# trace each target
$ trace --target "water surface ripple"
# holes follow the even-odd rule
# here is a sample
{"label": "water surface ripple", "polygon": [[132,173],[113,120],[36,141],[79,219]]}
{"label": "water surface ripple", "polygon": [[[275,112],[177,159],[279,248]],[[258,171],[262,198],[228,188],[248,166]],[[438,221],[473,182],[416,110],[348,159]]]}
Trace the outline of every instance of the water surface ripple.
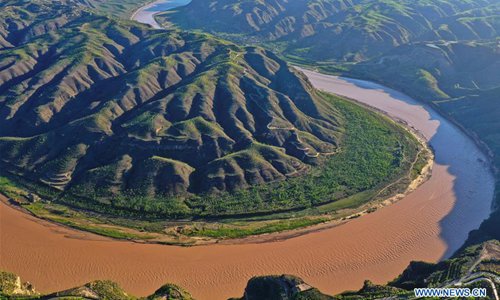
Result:
{"label": "water surface ripple", "polygon": [[96,279],[109,279],[119,282],[128,292],[138,295],[148,295],[167,281],[186,287],[197,299],[222,299],[241,295],[248,279],[255,275],[288,273],[297,275],[328,294],[359,288],[366,278],[381,284],[394,278],[406,267],[410,260],[436,261],[449,255],[463,243],[469,231],[479,226],[480,222],[488,216],[494,188],[494,182],[485,156],[467,136],[433,110],[396,91],[369,82],[329,76],[306,71],[309,78],[316,87],[352,98],[375,107],[406,121],[425,135],[434,149],[436,156],[431,179],[405,198],[394,204],[340,226],[283,241],[271,243],[231,245],[213,245],[187,248],[116,241],[60,227],[34,218],[2,203],[0,207],[0,268],[14,272],[31,282],[41,291],[48,292],[72,287]]}

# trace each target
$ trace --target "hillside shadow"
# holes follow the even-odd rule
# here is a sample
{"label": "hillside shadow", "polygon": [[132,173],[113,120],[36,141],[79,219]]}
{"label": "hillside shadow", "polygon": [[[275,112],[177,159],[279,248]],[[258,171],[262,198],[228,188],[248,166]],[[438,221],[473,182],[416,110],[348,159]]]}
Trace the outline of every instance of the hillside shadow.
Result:
{"label": "hillside shadow", "polygon": [[[408,105],[407,109],[414,109],[418,106],[424,108],[429,113],[424,121],[439,122],[435,133],[427,137],[431,146],[435,153],[435,166],[444,166],[447,173],[454,177],[452,187],[452,191],[456,198],[452,208],[439,222],[440,237],[446,245],[446,249],[441,259],[448,258],[463,245],[470,231],[478,228],[481,222],[489,216],[494,195],[495,181],[487,157],[477,146],[474,141],[453,124],[428,105],[415,100],[404,94],[377,84],[355,79],[341,78],[360,88],[374,90],[382,90],[391,97]],[[436,194],[436,201],[441,201],[440,196]]]}

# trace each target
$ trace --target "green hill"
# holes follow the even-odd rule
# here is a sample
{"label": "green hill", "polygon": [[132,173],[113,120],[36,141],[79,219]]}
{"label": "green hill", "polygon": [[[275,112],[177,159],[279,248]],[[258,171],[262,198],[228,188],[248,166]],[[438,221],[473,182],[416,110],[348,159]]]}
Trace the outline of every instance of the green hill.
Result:
{"label": "green hill", "polygon": [[114,17],[129,18],[138,7],[146,4],[152,1],[149,0],[73,0],[79,3],[95,10],[101,13],[113,16]]}
{"label": "green hill", "polygon": [[475,95],[479,93],[494,89],[500,86],[500,51],[499,40],[490,41],[434,42],[415,43],[398,47],[374,59],[358,63],[352,67],[352,72],[360,76],[384,82],[424,101],[446,102],[451,99],[455,99],[469,95]]}
{"label": "green hill", "polygon": [[189,293],[177,285],[171,284],[165,284],[152,294],[146,297],[139,298],[135,296],[127,294],[117,283],[107,280],[98,280],[90,282],[81,286],[62,291],[55,292],[47,295],[43,295],[35,290],[35,288],[29,283],[23,283],[20,277],[10,272],[0,271],[0,299],[50,299],[93,300],[134,300],[138,299],[149,300],[192,300],[193,298]]}
{"label": "green hill", "polygon": [[438,40],[491,39],[498,35],[500,28],[500,4],[493,0],[470,1],[464,0],[416,1],[412,0],[398,1],[343,0],[281,1],[272,0],[256,1],[226,0],[193,0],[189,5],[159,15],[157,20],[166,25],[173,24],[185,29],[196,29],[212,33],[242,43],[261,43],[291,59],[316,63],[323,61],[360,61],[374,57],[398,46],[412,42],[428,40]]}
{"label": "green hill", "polygon": [[291,68],[271,52],[257,47],[241,47],[205,34],[168,30],[155,30],[135,22],[107,17],[71,0],[61,2],[10,0],[0,5],[0,172],[21,188],[36,192],[42,199],[116,215],[178,218],[182,217],[268,213],[306,208],[344,198],[360,192],[378,188],[407,173],[418,151],[416,141],[391,121],[334,97],[317,92],[301,73]]}
{"label": "green hill", "polygon": [[[281,1],[266,0],[260,1],[223,0],[215,1],[193,0],[190,5],[158,15],[157,19],[165,25],[200,30],[247,44],[260,44],[279,53],[287,60],[326,72],[376,81],[406,93],[414,98],[431,104],[463,128],[486,148],[493,160],[495,170],[500,170],[500,146],[499,142],[500,120],[499,90],[500,86],[500,2],[492,0],[470,1],[466,0],[412,1],[399,1],[383,0],[377,1],[361,0],[343,1],[339,0]],[[474,232],[472,241],[491,238],[499,238],[500,211],[496,209],[492,216],[481,228],[481,232]],[[500,196],[497,192],[494,207],[499,208]],[[497,185],[500,184],[500,177],[497,172]]]}

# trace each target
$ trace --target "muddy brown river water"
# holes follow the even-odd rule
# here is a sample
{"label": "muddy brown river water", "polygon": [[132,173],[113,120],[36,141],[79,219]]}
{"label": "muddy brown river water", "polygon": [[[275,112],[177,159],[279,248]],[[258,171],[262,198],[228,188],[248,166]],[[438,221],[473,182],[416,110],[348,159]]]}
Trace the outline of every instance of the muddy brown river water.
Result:
{"label": "muddy brown river water", "polygon": [[31,282],[43,293],[69,288],[96,279],[111,279],[122,285],[128,292],[138,295],[148,295],[167,281],[186,287],[197,299],[222,299],[241,295],[248,279],[255,275],[288,273],[300,276],[307,282],[327,293],[335,293],[350,289],[359,289],[366,278],[378,283],[384,283],[398,275],[411,260],[437,261],[448,256],[462,244],[470,230],[475,228],[489,215],[494,186],[494,181],[485,156],[467,136],[433,110],[398,92],[370,82],[341,78],[305,71],[312,83],[318,88],[346,96],[380,109],[409,123],[427,138],[435,151],[435,162],[431,178],[415,191],[396,203],[340,226],[277,242],[250,244],[200,246],[188,248],[117,241],[65,228],[39,220],[2,203],[0,207],[0,269],[14,272]]}

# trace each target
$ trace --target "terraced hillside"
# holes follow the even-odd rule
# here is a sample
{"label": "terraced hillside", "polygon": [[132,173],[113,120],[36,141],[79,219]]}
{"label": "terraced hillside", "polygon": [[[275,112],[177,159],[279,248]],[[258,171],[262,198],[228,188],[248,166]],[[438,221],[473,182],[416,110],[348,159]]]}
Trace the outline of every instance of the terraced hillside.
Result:
{"label": "terraced hillside", "polygon": [[[304,77],[270,52],[257,47],[241,47],[205,35],[178,31],[154,30],[131,21],[110,19],[69,0],[61,2],[8,0],[0,5],[0,151],[3,174],[37,192],[45,199],[56,200],[78,207],[128,215],[132,211],[141,216],[152,214],[173,217],[207,214],[235,214],[295,209],[331,201],[376,187],[407,171],[417,150],[416,142],[391,122],[317,92]],[[331,158],[339,154],[373,158],[363,170],[356,164],[339,176],[337,171],[311,171],[325,166],[332,170],[344,168],[348,162],[336,163]],[[348,123],[358,126],[358,117],[366,124],[362,134],[356,134],[344,145]],[[365,153],[347,147],[354,138],[377,141],[372,148],[358,145]],[[358,177],[368,169],[374,176]],[[253,186],[263,187],[241,193]],[[318,191],[313,193],[306,191],[309,187]],[[309,182],[305,188],[301,178]],[[266,183],[276,185],[271,190]]]}
{"label": "terraced hillside", "polygon": [[199,29],[237,41],[248,43],[264,42],[270,48],[281,53],[291,59],[313,62],[324,61],[361,61],[383,53],[395,47],[412,42],[427,40],[439,40],[492,39],[500,33],[500,4],[493,0],[467,1],[468,0],[412,1],[331,0],[296,1],[288,0],[241,1],[236,0],[193,0],[190,4],[175,11],[162,14],[157,18],[166,25],[173,24],[188,29]]}

